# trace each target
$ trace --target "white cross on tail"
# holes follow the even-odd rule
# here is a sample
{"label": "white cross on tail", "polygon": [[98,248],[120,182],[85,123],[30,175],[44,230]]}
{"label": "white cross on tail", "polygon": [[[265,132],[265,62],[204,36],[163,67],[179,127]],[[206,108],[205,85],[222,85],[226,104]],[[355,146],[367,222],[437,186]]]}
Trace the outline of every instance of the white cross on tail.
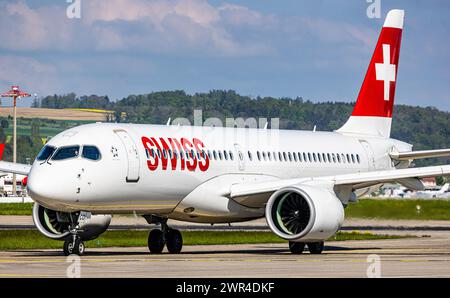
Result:
{"label": "white cross on tail", "polygon": [[390,86],[390,82],[395,82],[395,78],[396,64],[390,64],[390,44],[383,44],[383,63],[375,63],[376,76],[376,80],[384,81],[384,100],[389,102]]}

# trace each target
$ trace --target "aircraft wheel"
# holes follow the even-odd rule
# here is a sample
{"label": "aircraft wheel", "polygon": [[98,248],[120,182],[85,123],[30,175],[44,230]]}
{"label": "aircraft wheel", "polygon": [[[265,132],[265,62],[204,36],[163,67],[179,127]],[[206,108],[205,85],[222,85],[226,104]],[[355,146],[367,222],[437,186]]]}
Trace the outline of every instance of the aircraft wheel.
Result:
{"label": "aircraft wheel", "polygon": [[320,242],[307,243],[308,247],[308,248],[311,254],[321,254],[323,252],[324,246],[324,242],[322,241]]}
{"label": "aircraft wheel", "polygon": [[154,254],[159,254],[163,251],[165,243],[164,238],[163,232],[161,230],[155,229],[150,231],[148,239],[148,247],[151,253]]}
{"label": "aircraft wheel", "polygon": [[183,241],[182,236],[179,230],[173,229],[169,229],[167,236],[167,243],[166,243],[169,253],[176,254],[180,253],[182,249]]}
{"label": "aircraft wheel", "polygon": [[72,254],[73,253],[74,243],[71,237],[67,238],[66,238],[64,242],[63,249],[64,255],[68,256]]}
{"label": "aircraft wheel", "polygon": [[305,243],[299,242],[294,242],[290,241],[289,244],[289,248],[291,253],[294,254],[302,254],[304,250],[305,246]]}
{"label": "aircraft wheel", "polygon": [[85,250],[85,246],[84,242],[81,239],[77,238],[75,242],[73,252],[73,254],[80,256],[84,255]]}
{"label": "aircraft wheel", "polygon": [[74,254],[80,256],[82,256],[84,254],[85,250],[85,246],[83,241],[79,238],[76,239],[74,243],[73,239],[70,237],[65,240],[63,247],[64,254],[67,256]]}

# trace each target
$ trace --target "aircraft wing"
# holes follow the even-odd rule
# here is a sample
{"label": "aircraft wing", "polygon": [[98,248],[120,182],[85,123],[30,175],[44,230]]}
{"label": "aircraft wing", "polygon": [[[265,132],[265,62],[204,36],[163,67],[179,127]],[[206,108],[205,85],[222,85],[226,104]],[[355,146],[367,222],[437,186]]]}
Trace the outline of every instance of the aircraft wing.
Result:
{"label": "aircraft wing", "polygon": [[413,168],[389,170],[365,172],[339,175],[308,178],[302,178],[279,180],[270,182],[247,184],[236,184],[231,187],[229,197],[238,202],[245,204],[246,202],[252,205],[260,205],[265,203],[271,194],[281,188],[313,181],[331,182],[335,186],[351,187],[353,190],[379,184],[391,182],[397,182],[413,178],[414,179],[437,176],[450,175],[450,165],[443,165],[441,166],[419,167]]}
{"label": "aircraft wing", "polygon": [[0,162],[0,171],[3,172],[17,174],[24,175],[28,175],[31,169],[31,165],[16,163],[1,161]]}

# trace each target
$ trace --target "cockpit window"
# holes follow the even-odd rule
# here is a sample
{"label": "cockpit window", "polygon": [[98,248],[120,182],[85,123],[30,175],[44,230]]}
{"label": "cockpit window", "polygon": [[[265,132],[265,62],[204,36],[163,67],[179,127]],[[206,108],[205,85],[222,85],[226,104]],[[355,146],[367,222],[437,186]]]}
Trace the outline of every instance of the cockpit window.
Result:
{"label": "cockpit window", "polygon": [[85,146],[87,145],[83,146],[82,155],[82,157],[87,159],[94,160],[99,160],[101,156],[100,152],[98,148],[94,146]]}
{"label": "cockpit window", "polygon": [[62,160],[66,159],[73,158],[77,157],[79,155],[79,151],[80,147],[78,146],[68,146],[66,147],[60,147],[56,152],[52,158],[52,160]]}
{"label": "cockpit window", "polygon": [[48,159],[54,152],[56,149],[56,148],[52,146],[47,145],[43,147],[39,153],[36,158],[36,160],[40,161],[44,161]]}

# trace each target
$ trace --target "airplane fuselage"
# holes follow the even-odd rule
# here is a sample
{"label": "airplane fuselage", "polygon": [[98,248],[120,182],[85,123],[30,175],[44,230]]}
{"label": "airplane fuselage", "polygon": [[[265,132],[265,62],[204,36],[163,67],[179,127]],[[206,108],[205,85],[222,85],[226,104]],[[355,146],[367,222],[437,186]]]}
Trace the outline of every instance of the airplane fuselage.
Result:
{"label": "airplane fuselage", "polygon": [[[403,151],[411,149],[410,145],[392,139],[343,135],[336,132],[301,131],[237,128],[96,123],[72,128],[55,136],[46,145],[55,149],[52,156],[45,160],[36,160],[29,175],[28,186],[30,196],[40,204],[54,210],[65,211],[85,210],[94,213],[112,213],[164,214],[172,218],[192,221],[221,222],[239,221],[264,216],[264,212],[261,208],[234,202],[223,195],[233,184],[270,181],[293,178],[315,177],[390,169],[394,167],[388,153],[393,147]],[[60,148],[66,148],[79,145],[78,154],[54,161],[54,156]],[[84,146],[99,148],[100,155],[97,160],[86,158],[82,154]]]}

